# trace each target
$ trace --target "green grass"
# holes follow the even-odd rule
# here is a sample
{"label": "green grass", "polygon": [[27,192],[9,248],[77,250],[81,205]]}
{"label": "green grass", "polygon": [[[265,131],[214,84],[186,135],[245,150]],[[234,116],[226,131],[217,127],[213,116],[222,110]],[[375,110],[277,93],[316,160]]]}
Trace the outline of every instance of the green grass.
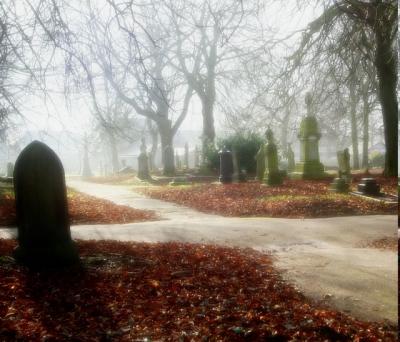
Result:
{"label": "green grass", "polygon": [[307,195],[285,195],[267,196],[260,198],[262,200],[271,201],[275,201],[302,200],[309,200],[310,198],[320,200],[331,200],[344,199],[349,198],[350,195],[346,194],[330,193],[328,194],[314,194],[306,196]]}
{"label": "green grass", "polygon": [[0,182],[0,199],[6,197],[14,197],[14,193],[13,184],[11,183]]}

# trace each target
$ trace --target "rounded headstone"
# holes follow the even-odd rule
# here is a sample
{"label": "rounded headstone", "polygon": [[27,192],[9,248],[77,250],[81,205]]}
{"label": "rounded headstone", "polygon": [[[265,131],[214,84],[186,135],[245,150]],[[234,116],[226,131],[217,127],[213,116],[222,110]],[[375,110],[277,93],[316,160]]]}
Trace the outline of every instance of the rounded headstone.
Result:
{"label": "rounded headstone", "polygon": [[14,184],[19,244],[14,253],[15,258],[23,264],[47,267],[72,264],[79,261],[78,252],[71,238],[69,222],[67,197],[64,172],[62,164],[55,152],[46,145],[38,141],[34,141],[21,152],[15,164],[14,173]]}

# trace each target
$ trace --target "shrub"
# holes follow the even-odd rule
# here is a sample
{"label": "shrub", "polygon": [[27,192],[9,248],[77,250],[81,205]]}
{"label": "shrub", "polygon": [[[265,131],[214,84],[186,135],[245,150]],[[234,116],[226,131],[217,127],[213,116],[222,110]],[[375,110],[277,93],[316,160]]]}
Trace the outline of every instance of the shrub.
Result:
{"label": "shrub", "polygon": [[202,173],[213,172],[218,172],[219,168],[219,158],[218,151],[219,151],[212,143],[206,145],[205,149],[203,152],[203,162],[200,169],[201,169]]}
{"label": "shrub", "polygon": [[[264,140],[258,135],[253,133],[237,133],[222,139],[217,142],[218,150],[222,148],[225,145],[229,149],[236,152],[239,169],[244,169],[248,173],[254,173],[256,169],[256,163],[255,156],[260,147]],[[219,160],[218,163],[219,166]]]}

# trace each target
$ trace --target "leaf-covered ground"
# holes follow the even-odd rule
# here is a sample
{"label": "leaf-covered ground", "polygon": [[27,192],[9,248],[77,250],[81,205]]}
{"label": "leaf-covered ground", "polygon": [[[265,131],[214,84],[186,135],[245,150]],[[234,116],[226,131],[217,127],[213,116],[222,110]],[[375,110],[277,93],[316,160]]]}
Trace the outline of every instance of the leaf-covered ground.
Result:
{"label": "leaf-covered ground", "polygon": [[[155,220],[157,217],[154,212],[145,210],[140,210],[125,206],[117,205],[110,201],[97,198],[75,191],[68,191],[68,204],[71,224],[119,224],[151,220]],[[0,226],[16,226],[15,201],[12,192],[0,196]]]}
{"label": "leaf-covered ground", "polygon": [[399,243],[397,242],[399,242],[397,237],[387,237],[383,238],[369,241],[366,241],[359,244],[360,247],[367,248],[374,248],[378,249],[387,250],[398,251]]}
{"label": "leaf-covered ground", "polygon": [[[351,195],[333,194],[328,191],[330,181],[285,180],[282,186],[269,187],[257,182],[252,182],[221,185],[217,184],[206,184],[193,186],[171,187],[151,187],[141,190],[151,197],[173,202],[195,208],[204,212],[215,213],[226,216],[261,216],[294,218],[325,217],[352,215],[387,214],[397,214],[398,207],[396,203],[389,204],[365,199]],[[397,193],[397,178],[388,178],[378,177],[378,183],[382,185],[383,190],[389,193]]]}
{"label": "leaf-covered ground", "polygon": [[0,318],[0,341],[7,341],[177,341],[392,341],[396,340],[395,327],[383,324],[361,322],[341,313],[323,307],[311,302],[292,286],[284,282],[274,267],[270,256],[248,249],[244,250],[208,245],[171,243],[160,244],[78,241],[83,267],[60,271],[31,271],[15,264],[10,256],[15,244],[14,240],[0,240]]}

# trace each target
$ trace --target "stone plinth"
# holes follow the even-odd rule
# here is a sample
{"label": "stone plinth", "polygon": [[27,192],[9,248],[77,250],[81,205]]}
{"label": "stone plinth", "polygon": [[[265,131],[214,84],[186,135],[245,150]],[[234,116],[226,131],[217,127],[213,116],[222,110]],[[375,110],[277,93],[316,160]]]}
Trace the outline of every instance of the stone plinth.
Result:
{"label": "stone plinth", "polygon": [[146,180],[150,179],[149,165],[147,153],[145,152],[141,152],[138,158],[138,178],[142,180]]}
{"label": "stone plinth", "polygon": [[318,127],[318,123],[315,117],[309,114],[302,120],[298,137],[300,141],[300,162],[296,164],[294,172],[290,174],[290,177],[296,179],[320,179],[326,177],[323,164],[320,162],[319,153],[319,140],[321,137]]}

